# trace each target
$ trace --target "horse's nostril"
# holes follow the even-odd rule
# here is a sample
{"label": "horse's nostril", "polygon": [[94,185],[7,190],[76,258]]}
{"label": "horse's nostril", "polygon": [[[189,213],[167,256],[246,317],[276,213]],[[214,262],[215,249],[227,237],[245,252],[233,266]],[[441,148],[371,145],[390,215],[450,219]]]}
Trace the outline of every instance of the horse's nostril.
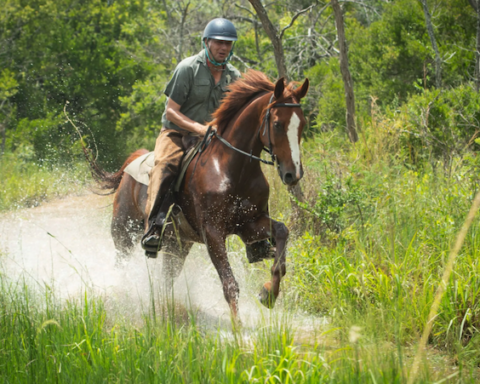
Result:
{"label": "horse's nostril", "polygon": [[291,173],[286,173],[284,176],[284,182],[287,184],[291,184],[295,179],[293,174]]}

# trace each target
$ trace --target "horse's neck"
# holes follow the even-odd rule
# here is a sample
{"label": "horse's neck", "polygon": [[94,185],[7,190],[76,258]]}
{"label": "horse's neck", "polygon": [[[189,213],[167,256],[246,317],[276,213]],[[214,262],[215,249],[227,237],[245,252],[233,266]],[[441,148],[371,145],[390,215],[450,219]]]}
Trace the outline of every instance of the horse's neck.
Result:
{"label": "horse's neck", "polygon": [[[223,136],[227,140],[235,147],[255,156],[259,156],[262,150],[263,146],[260,140],[261,129],[263,129],[262,125],[261,116],[264,109],[268,104],[269,95],[263,95],[256,98],[240,111],[237,118],[231,123]],[[243,155],[246,160],[250,161],[247,156]]]}

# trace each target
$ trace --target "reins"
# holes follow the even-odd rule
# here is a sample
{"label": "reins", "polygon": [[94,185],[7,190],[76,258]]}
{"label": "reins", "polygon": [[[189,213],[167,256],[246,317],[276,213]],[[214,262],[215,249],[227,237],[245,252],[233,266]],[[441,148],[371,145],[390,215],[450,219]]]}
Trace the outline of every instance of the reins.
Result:
{"label": "reins", "polygon": [[[250,153],[244,151],[235,147],[231,144],[225,139],[217,134],[216,130],[214,130],[212,126],[209,126],[207,131],[202,141],[199,151],[201,153],[210,143],[212,138],[215,137],[221,142],[229,148],[248,157],[252,160],[256,160],[268,165],[274,165],[276,160],[273,151],[269,127],[270,111],[272,108],[285,107],[301,107],[301,105],[296,103],[280,103],[272,105],[268,108],[265,114],[263,121],[258,130],[258,136],[260,136],[260,132],[263,125],[264,126],[264,130],[262,134],[263,136],[268,131],[268,137],[269,147],[262,149],[270,154],[272,161],[265,160],[252,154],[253,148]],[[269,105],[273,102],[274,94],[270,97]]]}

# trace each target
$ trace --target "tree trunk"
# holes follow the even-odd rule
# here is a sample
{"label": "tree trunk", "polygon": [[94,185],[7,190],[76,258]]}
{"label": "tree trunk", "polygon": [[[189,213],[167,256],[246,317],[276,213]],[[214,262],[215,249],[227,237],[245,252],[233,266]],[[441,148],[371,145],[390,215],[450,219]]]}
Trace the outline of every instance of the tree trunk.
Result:
{"label": "tree trunk", "polygon": [[274,49],[274,54],[279,77],[283,77],[287,80],[287,72],[282,42],[275,27],[273,25],[268,17],[267,13],[265,9],[259,0],[249,0],[256,12],[258,16],[267,35],[271,41]]}
{"label": "tree trunk", "polygon": [[[271,41],[274,48],[274,53],[279,78],[283,77],[288,80],[287,68],[286,68],[284,52],[281,38],[276,29],[271,22],[264,7],[259,0],[249,0],[256,12],[268,37]],[[292,218],[292,222],[295,223],[300,224],[300,228],[305,220],[303,212],[293,199],[290,199],[293,213]],[[305,199],[301,186],[298,184],[293,187],[288,187],[289,192],[299,201],[303,203]],[[297,229],[299,226],[296,225]]]}
{"label": "tree trunk", "polygon": [[478,5],[477,0],[469,0],[470,5],[474,8],[475,11],[477,11],[479,7],[479,3]]}
{"label": "tree trunk", "polygon": [[427,4],[427,0],[421,0],[422,2],[425,18],[427,30],[431,41],[431,43],[435,53],[435,80],[436,88],[440,90],[442,82],[441,75],[442,70],[441,66],[442,62],[441,58],[437,44],[431,20],[431,16],[429,12]]}
{"label": "tree trunk", "polygon": [[183,45],[184,43],[185,25],[188,14],[188,10],[190,3],[190,1],[182,11],[181,23],[180,24],[180,38],[177,55],[177,63],[178,63],[182,60],[183,56]]}
{"label": "tree trunk", "polygon": [[338,0],[331,0],[331,4],[334,11],[338,38],[339,42],[340,58],[340,67],[344,84],[344,88],[346,101],[346,113],[347,131],[351,142],[354,143],[358,141],[358,135],[355,126],[355,101],[353,87],[353,81],[349,70],[348,61],[347,49],[344,26],[342,11],[338,2]]}

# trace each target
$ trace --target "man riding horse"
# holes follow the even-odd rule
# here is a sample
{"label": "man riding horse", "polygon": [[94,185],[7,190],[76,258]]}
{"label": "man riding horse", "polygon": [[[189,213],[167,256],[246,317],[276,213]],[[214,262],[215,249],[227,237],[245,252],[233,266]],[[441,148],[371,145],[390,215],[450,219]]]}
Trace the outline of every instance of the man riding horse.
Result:
{"label": "man riding horse", "polygon": [[[178,174],[182,157],[185,151],[183,140],[185,136],[204,136],[209,128],[205,123],[211,120],[211,115],[218,107],[229,85],[240,77],[240,73],[229,61],[233,53],[233,48],[238,35],[234,25],[228,20],[221,18],[216,18],[208,23],[203,33],[202,40],[203,50],[198,54],[185,59],[178,64],[171,79],[165,88],[165,93],[168,97],[165,111],[162,117],[162,128],[156,142],[154,153],[154,166],[151,171],[148,189],[148,197],[145,212],[148,218],[145,233],[142,239],[141,244],[148,257],[155,257],[160,247],[162,229],[167,219],[167,213],[170,206],[174,202],[172,190],[172,186]],[[263,241],[258,244],[251,245],[247,250],[251,262],[258,261],[252,256],[252,250],[260,250],[264,255],[270,247]]]}

